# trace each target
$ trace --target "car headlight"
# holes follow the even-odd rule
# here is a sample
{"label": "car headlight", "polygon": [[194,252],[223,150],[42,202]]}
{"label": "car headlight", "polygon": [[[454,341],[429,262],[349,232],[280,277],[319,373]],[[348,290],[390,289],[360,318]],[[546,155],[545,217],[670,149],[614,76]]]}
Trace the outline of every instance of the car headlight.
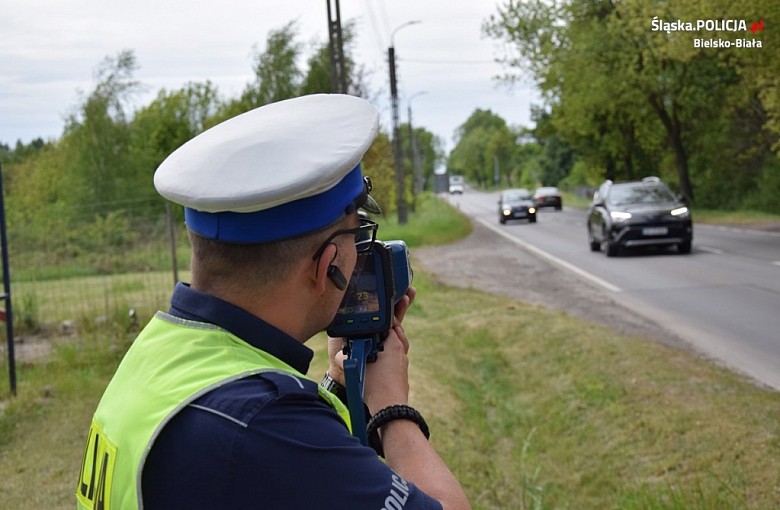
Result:
{"label": "car headlight", "polygon": [[677,217],[685,217],[689,215],[689,211],[687,207],[681,207],[672,210],[670,215]]}
{"label": "car headlight", "polygon": [[503,214],[508,216],[509,215],[511,214],[511,209],[508,208],[504,208],[503,210]]}
{"label": "car headlight", "polygon": [[611,211],[610,214],[611,218],[616,222],[622,222],[627,220],[631,218],[632,217],[631,213],[620,211]]}
{"label": "car headlight", "polygon": [[532,214],[536,212],[536,209],[534,207],[530,207],[528,210],[528,212]]}

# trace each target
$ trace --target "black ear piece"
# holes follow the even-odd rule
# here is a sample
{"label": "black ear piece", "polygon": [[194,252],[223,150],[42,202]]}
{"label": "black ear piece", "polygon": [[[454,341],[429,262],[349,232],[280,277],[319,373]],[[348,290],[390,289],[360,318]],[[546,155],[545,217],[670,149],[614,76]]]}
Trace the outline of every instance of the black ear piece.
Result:
{"label": "black ear piece", "polygon": [[327,269],[327,276],[338,289],[342,290],[346,289],[348,283],[346,278],[337,266],[330,264]]}

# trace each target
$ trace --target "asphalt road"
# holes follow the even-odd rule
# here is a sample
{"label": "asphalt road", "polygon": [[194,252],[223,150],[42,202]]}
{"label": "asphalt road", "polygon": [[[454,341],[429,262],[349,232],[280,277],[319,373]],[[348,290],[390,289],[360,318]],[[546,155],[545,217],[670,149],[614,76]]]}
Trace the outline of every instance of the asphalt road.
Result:
{"label": "asphalt road", "polygon": [[691,254],[679,256],[674,249],[646,249],[611,258],[602,253],[591,252],[586,237],[586,211],[565,206],[562,211],[542,209],[534,225],[520,219],[500,226],[497,211],[497,193],[484,193],[468,190],[465,194],[449,196],[450,202],[474,220],[505,240],[522,248],[524,257],[529,252],[540,259],[589,283],[614,301],[672,332],[695,350],[780,391],[780,232],[728,228],[697,224],[694,211],[694,240]]}

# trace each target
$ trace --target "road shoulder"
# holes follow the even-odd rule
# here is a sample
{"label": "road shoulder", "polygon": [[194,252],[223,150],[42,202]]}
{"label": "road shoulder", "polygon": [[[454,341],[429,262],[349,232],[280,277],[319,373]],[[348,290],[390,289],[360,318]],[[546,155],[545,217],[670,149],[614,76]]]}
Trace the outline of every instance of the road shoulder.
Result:
{"label": "road shoulder", "polygon": [[472,222],[474,227],[472,234],[463,240],[448,245],[418,248],[412,251],[413,262],[445,284],[502,295],[530,304],[561,311],[578,318],[608,326],[623,334],[641,336],[671,346],[691,351],[690,346],[673,333],[619,304],[610,293],[511,244],[477,222]]}

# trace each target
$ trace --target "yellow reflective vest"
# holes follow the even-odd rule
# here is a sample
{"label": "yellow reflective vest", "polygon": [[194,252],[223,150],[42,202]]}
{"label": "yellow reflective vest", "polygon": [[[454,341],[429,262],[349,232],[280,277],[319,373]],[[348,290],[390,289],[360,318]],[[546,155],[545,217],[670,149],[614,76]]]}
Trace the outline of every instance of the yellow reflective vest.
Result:
{"label": "yellow reflective vest", "polygon": [[[265,371],[281,371],[302,379],[307,377],[282,361],[254,347],[227,331],[211,324],[180,319],[159,311],[140,334],[126,354],[97,407],[89,430],[76,493],[78,510],[142,509],[141,476],[146,458],[156,438],[166,424],[177,412],[202,395],[224,384]],[[320,388],[320,395],[334,408],[350,428],[349,414],[343,403],[330,393]]]}

